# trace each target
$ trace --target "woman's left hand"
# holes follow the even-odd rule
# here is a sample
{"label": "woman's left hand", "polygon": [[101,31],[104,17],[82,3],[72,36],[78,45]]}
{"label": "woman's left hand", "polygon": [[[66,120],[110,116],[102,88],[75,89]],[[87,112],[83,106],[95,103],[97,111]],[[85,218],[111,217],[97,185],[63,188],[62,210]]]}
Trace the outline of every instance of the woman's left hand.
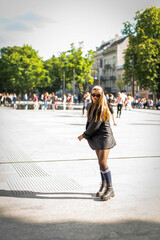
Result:
{"label": "woman's left hand", "polygon": [[83,135],[79,135],[81,136],[78,136],[79,141],[81,141],[83,139]]}

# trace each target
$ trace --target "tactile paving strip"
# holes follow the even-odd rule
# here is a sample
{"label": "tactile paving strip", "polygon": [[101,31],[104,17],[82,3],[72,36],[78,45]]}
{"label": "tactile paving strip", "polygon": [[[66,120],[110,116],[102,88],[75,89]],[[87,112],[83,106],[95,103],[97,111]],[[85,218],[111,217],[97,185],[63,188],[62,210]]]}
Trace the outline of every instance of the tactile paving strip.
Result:
{"label": "tactile paving strip", "polygon": [[32,162],[32,160],[27,154],[16,147],[14,150],[15,145],[16,144],[14,144],[7,146],[7,144],[1,144],[1,149],[5,155],[6,156],[6,160],[10,162],[16,171],[18,173],[19,177],[13,178],[9,178],[8,177],[7,182],[10,188],[14,195],[39,193],[43,193],[65,192],[81,190],[82,188],[77,182],[70,178],[64,175],[50,175],[46,172],[37,164]]}
{"label": "tactile paving strip", "polygon": [[[0,156],[0,160],[3,161],[8,161],[12,163],[13,162],[31,162],[32,160],[27,154],[20,149],[14,144],[10,144],[4,143],[6,144],[2,143],[4,144],[1,143],[0,145],[0,149],[3,154],[3,155]],[[17,150],[18,148],[18,152]],[[5,159],[4,157],[5,155]]]}
{"label": "tactile paving strip", "polygon": [[7,148],[5,144],[1,144],[1,149],[4,153],[7,159],[12,165],[15,169],[17,173],[18,173],[20,177],[40,177],[49,176],[49,174],[47,173],[40,167],[35,163],[32,163],[32,161],[30,157],[25,153],[20,150],[19,151],[15,151],[13,147],[14,146]]}
{"label": "tactile paving strip", "polygon": [[17,173],[18,173],[20,177],[40,177],[49,176],[49,174],[47,173],[41,168],[36,164],[34,163],[12,163],[12,165],[15,169]]}
{"label": "tactile paving strip", "polygon": [[79,184],[72,179],[64,175],[59,175],[55,176],[42,177],[22,178],[9,178],[8,177],[7,182],[11,190],[15,196],[18,195],[24,194],[41,193],[47,193],[64,192],[68,192],[77,190],[81,190],[82,188]]}

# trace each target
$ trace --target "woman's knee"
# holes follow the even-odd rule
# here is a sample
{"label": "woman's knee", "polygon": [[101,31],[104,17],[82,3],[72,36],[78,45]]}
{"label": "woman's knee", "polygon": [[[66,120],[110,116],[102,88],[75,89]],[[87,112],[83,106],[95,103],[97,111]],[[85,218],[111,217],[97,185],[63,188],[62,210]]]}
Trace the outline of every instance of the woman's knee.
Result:
{"label": "woman's knee", "polygon": [[100,161],[99,159],[99,165],[101,170],[105,170],[107,168],[107,164],[106,161]]}

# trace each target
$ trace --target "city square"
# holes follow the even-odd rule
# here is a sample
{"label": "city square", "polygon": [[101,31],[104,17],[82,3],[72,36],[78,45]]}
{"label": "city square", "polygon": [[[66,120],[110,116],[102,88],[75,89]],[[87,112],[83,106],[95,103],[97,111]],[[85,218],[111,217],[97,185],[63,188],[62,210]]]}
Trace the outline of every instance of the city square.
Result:
{"label": "city square", "polygon": [[95,152],[90,149],[86,140],[79,142],[77,138],[85,130],[86,116],[82,116],[82,110],[46,110],[17,110],[5,107],[0,107],[0,126],[1,138],[0,145],[1,149],[0,154],[0,193],[1,199],[0,203],[1,215],[1,239],[97,239],[159,239],[160,209],[160,159],[159,136],[160,114],[159,110],[135,109],[131,111],[122,110],[122,115],[120,119],[116,119],[118,126],[113,126],[112,118],[110,121],[117,144],[110,152],[108,162],[112,174],[115,197],[105,203],[95,196],[100,184],[100,179]]}
{"label": "city square", "polygon": [[160,149],[159,145],[160,125],[160,1],[154,0],[123,0],[119,1],[93,0],[78,1],[72,0],[33,0],[13,0],[1,0],[0,30],[0,240],[160,240]]}

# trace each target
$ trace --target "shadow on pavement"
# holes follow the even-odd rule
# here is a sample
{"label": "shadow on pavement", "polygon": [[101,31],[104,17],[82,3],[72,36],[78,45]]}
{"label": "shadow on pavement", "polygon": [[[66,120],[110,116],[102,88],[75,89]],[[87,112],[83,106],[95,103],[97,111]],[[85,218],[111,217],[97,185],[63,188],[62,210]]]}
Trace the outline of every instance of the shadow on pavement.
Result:
{"label": "shadow on pavement", "polygon": [[88,199],[96,201],[102,201],[94,195],[96,194],[94,193],[70,192],[37,192],[33,192],[15,191],[15,192],[7,190],[0,190],[0,196],[7,197],[25,198],[29,198],[44,199],[85,199],[83,200],[87,199],[88,201]]}
{"label": "shadow on pavement", "polygon": [[53,223],[45,223],[23,222],[13,218],[5,217],[1,217],[0,222],[1,229],[0,236],[0,240],[159,240],[160,232],[160,225],[159,223],[143,221],[136,220],[111,223],[97,223],[78,221],[55,222],[56,219],[53,219]]}

